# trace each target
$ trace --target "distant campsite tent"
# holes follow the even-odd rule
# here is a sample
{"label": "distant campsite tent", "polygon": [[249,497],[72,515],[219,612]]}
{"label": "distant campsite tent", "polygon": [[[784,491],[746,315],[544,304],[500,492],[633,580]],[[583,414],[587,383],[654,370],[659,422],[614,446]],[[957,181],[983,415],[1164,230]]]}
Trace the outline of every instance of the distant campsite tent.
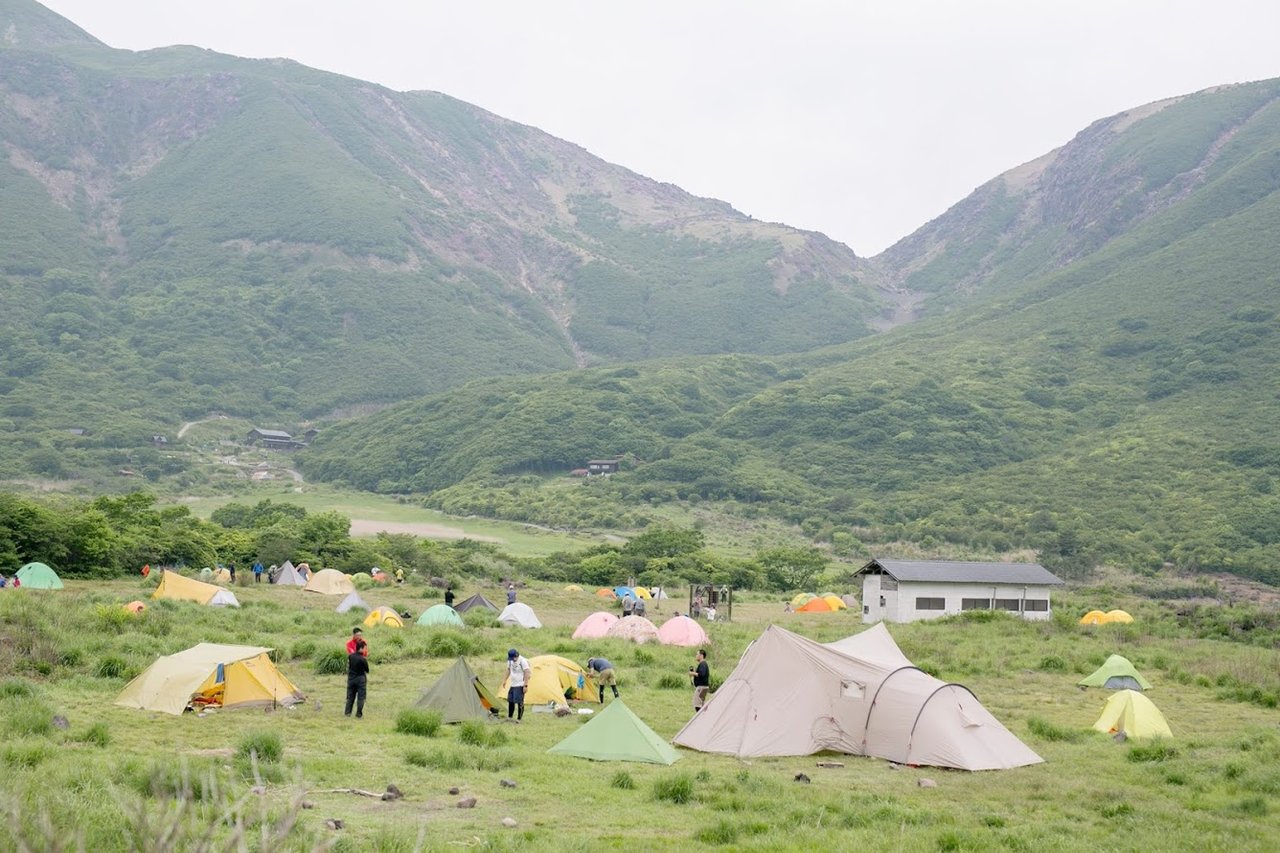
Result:
{"label": "distant campsite tent", "polygon": [[229,569],[222,567],[213,568],[207,567],[203,567],[199,574],[199,579],[203,582],[229,583],[231,578]]}
{"label": "distant campsite tent", "polygon": [[229,606],[240,607],[239,602],[231,591],[183,576],[174,571],[164,570],[160,583],[152,595],[153,599],[187,600],[211,606]]}
{"label": "distant campsite tent", "polygon": [[1126,611],[1119,609],[1114,609],[1106,613],[1108,623],[1130,624],[1134,622],[1134,618]]}
{"label": "distant campsite tent", "polygon": [[669,600],[669,597],[665,590],[660,586],[655,586],[650,591],[652,599],[657,600]]}
{"label": "distant campsite tent", "polygon": [[602,611],[597,611],[583,619],[572,634],[572,639],[596,639],[603,638],[613,624],[619,621],[619,617],[614,614]]}
{"label": "distant campsite tent", "polygon": [[532,629],[541,628],[542,624],[530,606],[520,602],[515,602],[506,606],[498,616],[498,621],[506,625],[514,625],[525,628]]}
{"label": "distant campsite tent", "polygon": [[1116,690],[1126,689],[1131,690],[1148,690],[1152,685],[1141,675],[1127,658],[1113,654],[1094,672],[1077,683],[1081,687],[1097,687]]}
{"label": "distant campsite tent", "polygon": [[653,597],[647,588],[640,586],[630,587],[633,594],[633,597],[642,598],[647,600]]}
{"label": "distant campsite tent", "polygon": [[1106,613],[1099,610],[1091,610],[1079,619],[1079,624],[1084,625],[1098,625],[1105,624],[1109,621]]}
{"label": "distant campsite tent", "polygon": [[790,602],[794,608],[798,608],[815,598],[816,596],[810,593],[800,593],[792,597],[791,602]]}
{"label": "distant campsite tent", "polygon": [[583,588],[576,584],[569,584],[563,588],[565,592],[582,592]]}
{"label": "distant campsite tent", "polygon": [[846,594],[840,598],[847,607],[854,608],[856,609],[858,605],[858,601],[856,596],[852,594]]}
{"label": "distant campsite tent", "polygon": [[826,599],[819,597],[814,597],[802,605],[796,608],[796,612],[816,612],[829,613],[835,610],[832,606]]}
{"label": "distant campsite tent", "polygon": [[307,582],[289,560],[287,561],[279,570],[276,576],[275,583],[278,585],[307,586]]}
{"label": "distant campsite tent", "polygon": [[364,610],[370,610],[369,606],[360,596],[358,592],[352,590],[339,604],[334,611],[338,613],[345,613],[356,608]]}
{"label": "distant campsite tent", "polygon": [[821,597],[830,607],[832,611],[837,611],[847,609],[848,605],[839,597],[833,594],[826,594]]}
{"label": "distant campsite tent", "polygon": [[464,613],[472,609],[478,607],[496,612],[500,609],[481,594],[476,594],[456,605],[455,610],[459,613]]}
{"label": "distant campsite tent", "polygon": [[578,728],[557,744],[549,749],[548,753],[568,755],[600,761],[628,761],[670,765],[681,757],[676,750],[633,713],[620,699],[615,699],[586,724]]}
{"label": "distant campsite tent", "polygon": [[63,589],[64,585],[55,571],[47,565],[41,562],[31,562],[21,567],[16,574],[17,579],[21,582],[21,586],[32,589]]}
{"label": "distant campsite tent", "polygon": [[1141,693],[1133,690],[1122,690],[1109,697],[1099,718],[1092,727],[1097,731],[1114,734],[1123,731],[1128,738],[1163,737],[1172,738],[1172,733],[1165,718],[1151,700]]}
{"label": "distant campsite tent", "polygon": [[647,618],[639,616],[631,616],[620,619],[609,627],[606,636],[610,638],[627,640],[638,643],[655,642],[660,642],[660,635],[657,627]]}
{"label": "distant campsite tent", "polygon": [[626,596],[630,595],[633,599],[637,597],[635,592],[631,587],[623,586],[618,586],[613,589],[614,596],[619,599],[625,598]]}
{"label": "distant campsite tent", "polygon": [[384,626],[400,628],[404,628],[404,622],[402,617],[391,607],[382,606],[376,608],[369,612],[363,622],[364,626]]}
{"label": "distant campsite tent", "polygon": [[497,701],[471,669],[462,656],[448,669],[433,686],[425,690],[415,704],[419,707],[434,708],[441,711],[443,723],[453,723],[476,719],[484,719],[488,714],[497,712]]}
{"label": "distant campsite tent", "polygon": [[703,628],[696,620],[684,615],[677,615],[666,621],[658,630],[659,641],[663,644],[690,647],[701,647],[709,644],[710,640]]}
{"label": "distant campsite tent", "polygon": [[416,624],[424,626],[446,626],[465,627],[464,621],[455,609],[445,604],[437,604],[424,611],[416,620]]}
{"label": "distant campsite tent", "polygon": [[328,595],[346,595],[356,590],[350,578],[335,569],[324,569],[312,574],[305,586],[305,590]]}
{"label": "distant campsite tent", "polygon": [[[748,757],[809,755],[823,750],[879,757],[902,764],[938,766],[969,770],[1003,769],[1039,763],[1043,760],[1000,724],[963,685],[943,683],[913,666],[894,663],[906,659],[886,631],[860,641],[857,636],[831,645],[819,644],[771,624],[748,649],[717,692],[674,738],[676,744],[701,751]],[[865,659],[845,653],[842,649],[870,651]]]}
{"label": "distant campsite tent", "polygon": [[595,594],[600,597],[605,598],[616,599],[618,596],[613,592],[615,591],[605,588],[599,588]]}
{"label": "distant campsite tent", "polygon": [[[598,703],[597,689],[591,674],[572,661],[555,655],[542,655],[530,658],[531,677],[525,693],[525,702],[532,705],[551,703],[564,704],[566,699]],[[502,700],[507,697],[509,673],[501,685],[498,695]]]}
{"label": "distant campsite tent", "polygon": [[160,658],[127,685],[114,704],[180,715],[187,707],[221,706],[225,709],[295,704],[305,697],[275,666],[268,657],[269,648],[202,643],[185,651]]}

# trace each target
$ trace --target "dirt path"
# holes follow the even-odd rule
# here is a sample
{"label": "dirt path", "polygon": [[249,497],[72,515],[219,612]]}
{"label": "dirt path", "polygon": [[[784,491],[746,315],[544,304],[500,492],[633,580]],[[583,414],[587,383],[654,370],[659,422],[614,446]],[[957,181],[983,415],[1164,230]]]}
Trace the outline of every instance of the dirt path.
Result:
{"label": "dirt path", "polygon": [[396,534],[407,534],[426,538],[452,540],[468,539],[487,542],[502,542],[501,538],[469,534],[460,528],[428,523],[396,522],[378,521],[367,519],[351,519],[350,535],[354,537],[369,537],[381,532]]}
{"label": "dirt path", "polygon": [[193,421],[185,422],[177,433],[177,438],[182,438],[191,427],[195,425],[215,420],[220,420],[227,419],[227,415],[221,415]]}

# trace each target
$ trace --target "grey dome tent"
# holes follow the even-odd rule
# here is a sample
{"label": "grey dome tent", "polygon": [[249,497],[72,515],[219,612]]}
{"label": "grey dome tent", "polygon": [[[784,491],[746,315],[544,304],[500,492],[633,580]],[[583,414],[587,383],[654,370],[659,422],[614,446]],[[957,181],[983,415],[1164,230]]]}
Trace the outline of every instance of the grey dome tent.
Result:
{"label": "grey dome tent", "polygon": [[464,613],[476,607],[487,609],[497,613],[500,609],[481,594],[476,594],[456,605],[454,609],[459,613]]}

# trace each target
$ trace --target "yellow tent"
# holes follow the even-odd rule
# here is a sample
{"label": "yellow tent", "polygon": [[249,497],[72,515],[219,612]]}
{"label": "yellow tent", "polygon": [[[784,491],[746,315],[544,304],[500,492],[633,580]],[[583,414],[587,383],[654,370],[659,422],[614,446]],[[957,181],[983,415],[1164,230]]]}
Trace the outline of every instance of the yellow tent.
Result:
{"label": "yellow tent", "polygon": [[564,591],[569,592],[581,592],[584,590],[581,586],[574,584],[569,584],[564,587]]}
{"label": "yellow tent", "polygon": [[847,605],[840,597],[833,594],[827,594],[822,597],[826,601],[833,611],[848,609]]}
{"label": "yellow tent", "polygon": [[369,613],[363,622],[364,626],[374,626],[381,625],[399,628],[404,628],[404,623],[402,617],[391,608],[386,606],[376,608]]}
{"label": "yellow tent", "polygon": [[1118,609],[1114,609],[1106,613],[1106,621],[1109,623],[1114,623],[1129,624],[1134,622],[1134,618],[1130,614],[1123,610]]}
{"label": "yellow tent", "polygon": [[127,685],[117,699],[115,705],[180,715],[188,706],[197,709],[209,706],[233,708],[291,705],[304,700],[304,695],[280,673],[268,657],[269,648],[202,643],[183,652],[160,658]]}
{"label": "yellow tent", "polygon": [[1109,621],[1106,613],[1099,610],[1092,610],[1087,613],[1079,620],[1079,624],[1084,625],[1096,625],[1105,624]]}
{"label": "yellow tent", "polygon": [[1165,718],[1155,705],[1143,693],[1132,690],[1121,690],[1111,696],[1107,701],[1101,715],[1092,728],[1098,731],[1113,734],[1123,731],[1129,738],[1163,737],[1172,738],[1172,733]]}
{"label": "yellow tent", "polygon": [[630,587],[637,597],[645,599],[652,599],[652,596],[649,590],[645,587],[640,586]]}
{"label": "yellow tent", "polygon": [[806,593],[799,593],[792,598],[790,603],[796,608],[800,607],[816,597],[814,594]]}
{"label": "yellow tent", "polygon": [[233,593],[228,590],[183,576],[175,572],[166,570],[163,574],[159,585],[151,597],[155,599],[187,600],[213,606],[240,606]]}
{"label": "yellow tent", "polygon": [[319,571],[312,573],[304,589],[310,591],[328,595],[347,595],[355,591],[355,587],[351,579],[342,573],[334,569],[324,569]]}
{"label": "yellow tent", "polygon": [[[565,703],[566,698],[592,702],[598,702],[597,689],[591,674],[572,661],[555,655],[542,655],[530,659],[531,676],[530,683],[526,686],[525,699],[526,704]],[[507,696],[510,676],[509,672],[497,695],[504,700]],[[566,697],[566,690],[572,693]]]}

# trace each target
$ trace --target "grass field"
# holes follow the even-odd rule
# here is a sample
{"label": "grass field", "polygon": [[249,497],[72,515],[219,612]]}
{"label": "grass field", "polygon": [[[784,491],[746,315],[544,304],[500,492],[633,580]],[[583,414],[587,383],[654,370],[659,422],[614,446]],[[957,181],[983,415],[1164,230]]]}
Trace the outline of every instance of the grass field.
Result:
{"label": "grass field", "polygon": [[[140,617],[123,617],[120,603],[149,595],[152,584],[139,580],[69,583],[63,592],[0,591],[0,808],[10,813],[0,849],[165,849],[196,849],[203,839],[218,850],[235,841],[234,814],[243,818],[247,848],[365,850],[538,849],[577,850],[654,848],[952,850],[1274,850],[1280,834],[1280,723],[1275,708],[1221,699],[1223,676],[1275,689],[1280,652],[1232,643],[1186,639],[1160,604],[1120,601],[1139,617],[1136,625],[1077,628],[1065,612],[1052,622],[957,619],[890,629],[908,656],[930,673],[968,685],[998,719],[1046,760],[1042,765],[984,774],[895,765],[849,755],[744,761],[683,750],[673,767],[591,762],[545,752],[586,719],[528,712],[522,725],[442,726],[431,736],[397,732],[397,719],[461,652],[491,689],[499,686],[509,645],[529,656],[552,652],[580,661],[602,653],[618,666],[622,697],[659,735],[670,739],[691,715],[686,677],[693,650],[569,639],[579,620],[600,606],[594,595],[536,586],[521,592],[546,625],[536,630],[470,625],[465,631],[369,628],[372,672],[365,720],[343,718],[344,674],[318,674],[318,662],[341,646],[356,620],[331,612],[338,601],[291,588],[239,586],[240,610],[155,601]],[[167,716],[112,705],[126,682],[157,658],[202,641],[274,646],[281,669],[309,698],[294,709]],[[1156,687],[1149,695],[1166,715],[1176,738],[1169,744],[1118,743],[1089,729],[1108,693],[1076,689],[1075,683],[1114,651],[1128,656]],[[824,642],[862,630],[855,614],[783,614],[781,599],[747,596],[735,604],[733,623],[710,625],[712,678],[726,678],[749,642],[771,621]],[[417,613],[439,600],[439,590],[407,586],[363,593],[367,601]],[[333,789],[383,790],[398,785],[405,798],[386,802]],[[246,756],[250,745],[267,757],[256,771]],[[493,586],[459,591],[501,599]],[[1088,609],[1068,594],[1062,610]],[[654,622],[684,606],[668,601]],[[478,800],[473,810],[454,805],[468,795]],[[819,768],[819,760],[841,760],[842,768]]]}

